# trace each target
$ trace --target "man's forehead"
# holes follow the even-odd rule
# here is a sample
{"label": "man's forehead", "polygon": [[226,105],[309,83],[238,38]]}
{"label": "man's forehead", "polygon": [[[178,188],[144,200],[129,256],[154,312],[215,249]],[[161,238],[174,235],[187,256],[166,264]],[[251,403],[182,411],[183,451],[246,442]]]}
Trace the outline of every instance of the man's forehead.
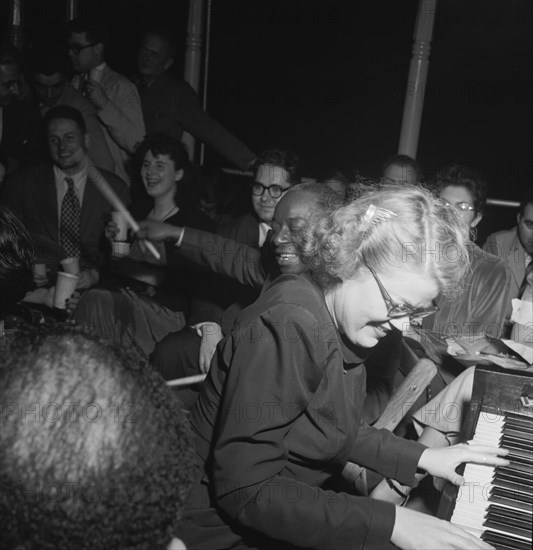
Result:
{"label": "man's forehead", "polygon": [[533,203],[528,203],[525,208],[522,217],[521,215],[521,220],[528,221],[533,221]]}
{"label": "man's forehead", "polygon": [[278,185],[284,187],[291,186],[290,182],[288,182],[288,175],[285,169],[279,166],[268,164],[263,164],[258,167],[256,178],[255,177],[256,181],[265,185]]}

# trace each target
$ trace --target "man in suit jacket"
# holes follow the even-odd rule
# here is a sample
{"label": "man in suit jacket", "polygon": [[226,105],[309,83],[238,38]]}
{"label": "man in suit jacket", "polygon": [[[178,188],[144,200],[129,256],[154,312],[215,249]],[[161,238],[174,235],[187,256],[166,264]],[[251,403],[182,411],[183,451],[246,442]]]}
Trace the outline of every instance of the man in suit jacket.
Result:
{"label": "man in suit jacket", "polygon": [[[100,248],[100,240],[112,208],[87,175],[87,168],[89,164],[88,149],[89,140],[83,118],[80,112],[70,106],[62,105],[49,110],[45,117],[45,127],[52,163],[25,167],[6,181],[3,201],[22,221],[30,232],[37,246],[38,260],[47,264],[52,270],[57,270],[60,261],[69,256],[61,239],[61,215],[65,196],[71,183],[79,204],[79,242],[75,243],[79,250],[81,271],[78,288],[88,288],[98,283],[102,254]],[[125,203],[130,202],[126,184],[109,172],[102,170],[102,174]]]}
{"label": "man in suit jacket", "polygon": [[108,145],[115,162],[115,174],[128,183],[130,180],[127,169],[127,164],[138,143],[144,138],[145,130],[140,101],[136,87],[126,78],[106,65],[104,47],[105,33],[102,24],[82,18],[78,18],[69,22],[69,53],[74,69],[77,74],[73,81],[74,86],[82,91],[98,110],[98,117],[104,130]]}
{"label": "man in suit jacket", "polygon": [[[509,265],[512,275],[510,293],[510,299],[518,298],[519,290],[524,280],[527,266],[532,260],[533,254],[533,192],[528,192],[524,197],[520,205],[517,217],[517,227],[492,234],[488,237],[483,247],[483,249],[502,258]],[[511,314],[511,302],[509,304],[507,315],[508,320]]]}

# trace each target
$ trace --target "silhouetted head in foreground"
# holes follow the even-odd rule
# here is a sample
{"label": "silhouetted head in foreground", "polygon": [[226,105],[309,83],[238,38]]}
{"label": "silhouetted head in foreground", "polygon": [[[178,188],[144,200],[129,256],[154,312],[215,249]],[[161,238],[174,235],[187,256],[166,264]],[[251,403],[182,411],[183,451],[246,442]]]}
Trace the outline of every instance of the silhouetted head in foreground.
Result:
{"label": "silhouetted head in foreground", "polygon": [[3,354],[0,372],[0,481],[2,488],[0,507],[3,525],[0,535],[0,548],[49,549],[165,549],[176,534],[175,526],[192,480],[192,455],[191,440],[179,402],[134,349],[124,351],[78,335],[64,334],[52,336],[24,335],[11,342]]}

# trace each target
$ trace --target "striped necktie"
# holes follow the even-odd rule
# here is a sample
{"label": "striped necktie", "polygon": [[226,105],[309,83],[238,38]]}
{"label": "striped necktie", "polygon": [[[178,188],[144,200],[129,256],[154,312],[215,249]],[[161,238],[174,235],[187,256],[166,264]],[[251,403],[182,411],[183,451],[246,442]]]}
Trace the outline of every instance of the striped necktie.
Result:
{"label": "striped necktie", "polygon": [[68,188],[61,205],[60,230],[60,242],[66,257],[80,257],[80,204],[77,196],[74,190],[74,182],[72,178],[65,178]]}
{"label": "striped necktie", "polygon": [[530,285],[529,278],[530,278],[533,271],[533,259],[527,264],[525,274],[519,290],[517,298],[521,298],[528,285],[529,283]]}

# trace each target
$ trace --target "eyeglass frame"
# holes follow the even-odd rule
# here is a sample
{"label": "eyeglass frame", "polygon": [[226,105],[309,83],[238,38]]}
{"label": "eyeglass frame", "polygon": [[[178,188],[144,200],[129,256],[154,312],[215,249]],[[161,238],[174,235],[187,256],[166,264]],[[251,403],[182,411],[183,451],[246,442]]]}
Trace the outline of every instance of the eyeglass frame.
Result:
{"label": "eyeglass frame", "polygon": [[95,42],[86,45],[82,45],[74,44],[69,46],[69,52],[72,51],[75,55],[79,55],[80,52],[88,48],[96,45],[100,43],[101,42]]}
{"label": "eyeglass frame", "polygon": [[[387,315],[389,319],[399,318],[409,316],[409,322],[418,321],[437,312],[439,309],[438,305],[433,304],[431,309],[421,308],[423,309],[417,309],[405,304],[397,303],[391,296],[386,289],[373,268],[363,261],[364,264],[373,276],[379,288],[385,303],[389,309]],[[396,308],[397,312],[393,312]],[[415,324],[420,324],[416,322]]]}
{"label": "eyeglass frame", "polygon": [[461,201],[455,204],[450,203],[450,202],[445,199],[442,199],[447,205],[454,208],[460,213],[472,212],[475,211],[475,207],[469,204],[469,203],[465,201]]}
{"label": "eyeglass frame", "polygon": [[[253,196],[262,197],[267,190],[271,198],[276,199],[280,198],[284,193],[290,189],[290,187],[284,188],[280,186],[275,184],[268,186],[266,186],[256,181],[251,184],[251,191]],[[254,192],[254,187],[261,187],[261,192],[258,194]],[[280,190],[279,191],[279,195],[274,196],[271,191],[276,189]]]}

